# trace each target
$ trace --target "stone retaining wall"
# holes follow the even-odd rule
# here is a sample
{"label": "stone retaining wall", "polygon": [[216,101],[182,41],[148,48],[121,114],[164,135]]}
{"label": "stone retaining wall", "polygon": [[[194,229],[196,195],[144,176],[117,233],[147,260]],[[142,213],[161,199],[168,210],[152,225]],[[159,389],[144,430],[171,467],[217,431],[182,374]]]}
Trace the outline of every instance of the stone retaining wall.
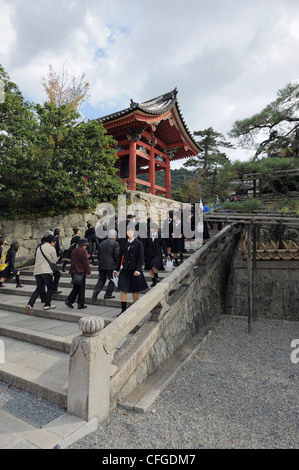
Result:
{"label": "stone retaining wall", "polygon": [[[299,321],[299,262],[294,260],[290,261],[273,261],[257,261],[256,266],[256,299],[257,317],[293,321]],[[230,286],[231,296],[226,312],[236,315],[247,315],[248,307],[248,280],[247,261],[235,260]]]}
{"label": "stone retaining wall", "polygon": [[178,210],[183,208],[183,204],[180,202],[149,194],[138,191],[126,191],[126,195],[128,200],[128,211],[139,217],[145,222],[149,216],[158,224],[166,218],[169,210]]}
{"label": "stone retaining wall", "polygon": [[[16,265],[20,266],[33,262],[35,250],[43,235],[46,229],[60,228],[61,243],[73,235],[73,228],[78,227],[81,231],[81,236],[84,236],[88,221],[95,225],[103,216],[102,212],[98,212],[97,207],[94,211],[53,216],[54,217],[43,217],[35,219],[22,219],[12,220],[0,218],[0,234],[6,236],[7,249],[12,242],[19,241],[20,247],[17,256]],[[145,221],[150,216],[159,222],[166,217],[168,210],[173,210],[181,208],[182,204],[178,202],[149,194],[136,191],[127,191],[125,195],[126,214],[133,212],[134,215],[139,216]],[[115,209],[115,215],[118,216],[118,206]]]}
{"label": "stone retaining wall", "polygon": [[73,228],[77,227],[81,229],[81,235],[84,236],[85,231],[87,228],[87,223],[90,222],[94,224],[97,222],[98,218],[95,213],[75,213],[70,215],[39,218],[34,220],[24,219],[12,220],[4,219],[0,219],[0,234],[6,236],[7,248],[12,242],[16,241],[20,243],[20,247],[17,254],[16,265],[20,266],[33,261],[35,250],[43,235],[45,230],[59,228],[62,242],[73,235]]}
{"label": "stone retaining wall", "polygon": [[[174,290],[167,303],[171,308],[157,321],[154,317],[138,330],[134,337],[134,342],[126,347],[115,357],[113,362],[119,370],[111,380],[111,405],[118,403],[148,377],[160,368],[163,363],[175,353],[186,341],[194,336],[215,317],[225,313],[226,291],[226,285],[230,268],[230,261],[233,256],[235,246],[231,241],[220,245],[209,256],[207,260],[196,268],[192,282],[185,281]],[[135,357],[134,365],[131,369],[131,375],[124,380],[121,367],[124,361],[124,357]],[[137,344],[141,348],[137,351],[133,351]],[[140,363],[136,366],[138,359]]]}

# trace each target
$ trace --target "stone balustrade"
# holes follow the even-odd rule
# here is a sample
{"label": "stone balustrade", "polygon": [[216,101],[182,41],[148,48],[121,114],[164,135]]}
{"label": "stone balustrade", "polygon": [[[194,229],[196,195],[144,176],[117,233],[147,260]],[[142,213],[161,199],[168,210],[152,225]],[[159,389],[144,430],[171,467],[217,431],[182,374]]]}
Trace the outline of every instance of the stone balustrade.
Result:
{"label": "stone balustrade", "polygon": [[[225,312],[225,285],[230,267],[230,261],[237,244],[231,241],[235,238],[232,226],[227,226],[204,246],[198,250],[170,274],[106,327],[102,329],[93,318],[84,318],[78,327],[82,330],[82,335],[75,338],[71,347],[70,370],[68,394],[68,412],[89,420],[96,417],[101,421],[107,417],[111,409],[156,370],[187,340],[193,336],[215,316]],[[117,346],[125,340],[132,331],[136,331],[132,340],[126,343],[124,347],[118,349]]]}

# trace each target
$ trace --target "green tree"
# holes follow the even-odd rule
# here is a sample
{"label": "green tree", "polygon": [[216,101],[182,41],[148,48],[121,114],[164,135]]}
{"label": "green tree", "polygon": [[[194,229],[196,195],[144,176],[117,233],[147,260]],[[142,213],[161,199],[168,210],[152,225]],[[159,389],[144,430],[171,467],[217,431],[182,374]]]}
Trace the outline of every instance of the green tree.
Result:
{"label": "green tree", "polygon": [[84,209],[93,207],[101,201],[114,199],[122,190],[122,185],[116,174],[115,162],[117,158],[114,148],[116,143],[112,137],[107,134],[101,122],[95,121],[77,123],[79,116],[78,112],[66,105],[62,105],[58,107],[51,103],[45,103],[44,106],[37,105],[37,112],[40,122],[38,131],[36,151],[42,163],[42,171],[35,187],[39,193],[39,202],[42,210],[50,212],[59,210],[64,211],[76,208]]}
{"label": "green tree", "polygon": [[2,216],[21,213],[30,207],[31,203],[31,180],[36,164],[34,153],[34,148],[36,137],[36,132],[38,124],[32,105],[26,102],[16,84],[12,82],[2,66],[0,64],[0,78],[4,87],[4,98],[0,104],[0,210]]}
{"label": "green tree", "polygon": [[194,177],[196,178],[189,179],[185,177],[184,176],[184,181],[181,185],[179,189],[173,191],[172,196],[175,200],[186,203],[192,203],[199,202],[200,198],[200,193],[199,178]]}
{"label": "green tree", "polygon": [[230,184],[232,190],[240,194],[247,192],[249,180],[243,177],[249,174],[258,174],[257,188],[260,194],[272,192],[278,194],[287,193],[290,191],[299,191],[299,177],[289,176],[278,176],[274,173],[286,170],[294,170],[298,168],[298,160],[295,158],[279,157],[265,157],[258,160],[254,158],[247,161],[241,161],[227,162],[224,167],[222,172],[218,175],[219,181],[223,184]]}
{"label": "green tree", "polygon": [[278,157],[292,157],[299,158],[299,83],[289,83],[282,89],[277,91],[277,98],[258,113],[249,118],[239,120],[235,122],[229,136],[238,139],[238,144],[244,148],[255,150],[254,158],[269,156]]}
{"label": "green tree", "polygon": [[221,197],[226,197],[226,189],[223,184],[219,184],[218,176],[226,162],[230,161],[229,160],[226,154],[219,149],[224,148],[231,149],[235,147],[229,142],[227,142],[224,136],[211,127],[202,131],[193,132],[195,137],[200,137],[201,139],[197,141],[198,146],[204,150],[197,156],[189,159],[184,165],[186,167],[193,167],[195,170],[195,175],[202,188],[202,195],[206,198],[210,198],[218,195]]}
{"label": "green tree", "polygon": [[111,200],[123,191],[122,183],[116,175],[115,162],[117,158],[115,148],[116,142],[112,137],[107,135],[102,123],[98,121],[84,122],[79,123],[79,114],[75,107],[65,103],[57,107],[55,103],[47,102],[42,106],[26,103],[17,85],[11,82],[3,67],[0,67],[0,77],[4,84],[4,102],[0,104],[0,208],[2,216],[31,215],[35,214],[46,215],[95,207],[100,202]]}
{"label": "green tree", "polygon": [[211,127],[202,131],[198,131],[194,132],[194,137],[201,137],[201,139],[197,141],[198,146],[204,150],[197,156],[189,159],[184,165],[186,167],[194,167],[199,175],[202,175],[206,173],[213,173],[215,169],[218,171],[228,159],[225,153],[221,152],[218,147],[229,148],[234,148],[231,143],[226,141],[224,135],[217,132]]}

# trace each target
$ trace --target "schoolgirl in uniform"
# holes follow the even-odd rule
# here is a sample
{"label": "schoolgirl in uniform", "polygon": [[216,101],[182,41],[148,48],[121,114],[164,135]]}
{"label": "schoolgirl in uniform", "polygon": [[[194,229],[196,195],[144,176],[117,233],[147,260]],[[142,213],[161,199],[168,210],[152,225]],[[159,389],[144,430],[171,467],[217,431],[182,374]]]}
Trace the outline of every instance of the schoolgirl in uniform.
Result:
{"label": "schoolgirl in uniform", "polygon": [[148,286],[144,276],[142,268],[144,260],[144,256],[143,243],[135,237],[135,231],[133,227],[128,226],[127,232],[127,244],[122,246],[120,259],[116,271],[119,272],[118,289],[120,290],[121,298],[121,303],[122,309],[120,314],[126,310],[127,306],[127,294],[131,292],[134,304],[139,298],[139,292],[148,288]]}

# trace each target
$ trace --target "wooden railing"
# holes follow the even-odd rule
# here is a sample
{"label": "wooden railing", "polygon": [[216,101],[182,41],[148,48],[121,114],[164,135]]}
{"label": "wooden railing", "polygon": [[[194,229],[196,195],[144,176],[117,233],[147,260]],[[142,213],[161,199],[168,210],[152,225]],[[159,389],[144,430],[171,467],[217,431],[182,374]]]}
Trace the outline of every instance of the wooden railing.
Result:
{"label": "wooden railing", "polygon": [[[276,242],[272,241],[265,243],[256,244],[256,260],[260,260],[269,261],[273,260],[278,261],[283,260],[288,261],[295,260],[299,260],[299,245],[292,241],[282,241],[283,248],[279,248],[280,244],[279,240]],[[245,241],[240,241],[240,247],[244,261],[248,259],[247,245]]]}

